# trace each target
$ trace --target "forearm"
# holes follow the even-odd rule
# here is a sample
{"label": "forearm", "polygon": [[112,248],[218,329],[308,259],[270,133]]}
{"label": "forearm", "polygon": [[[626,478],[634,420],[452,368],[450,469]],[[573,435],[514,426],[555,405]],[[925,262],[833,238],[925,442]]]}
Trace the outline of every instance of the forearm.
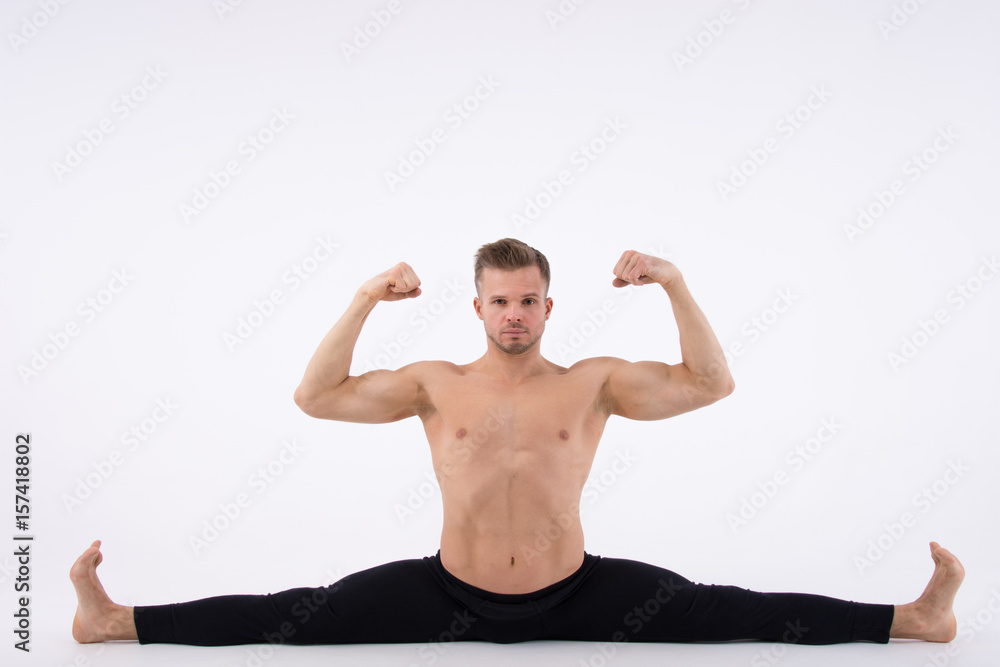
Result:
{"label": "forearm", "polygon": [[363,293],[359,291],[352,300],[347,310],[322,340],[308,364],[301,382],[295,393],[295,400],[297,404],[307,401],[339,385],[348,377],[354,349],[362,327],[369,314],[377,303]]}
{"label": "forearm", "polygon": [[708,392],[727,394],[731,392],[734,384],[721,346],[706,317],[694,300],[683,278],[678,275],[665,290],[669,297],[679,332],[682,362],[698,380],[698,387]]}

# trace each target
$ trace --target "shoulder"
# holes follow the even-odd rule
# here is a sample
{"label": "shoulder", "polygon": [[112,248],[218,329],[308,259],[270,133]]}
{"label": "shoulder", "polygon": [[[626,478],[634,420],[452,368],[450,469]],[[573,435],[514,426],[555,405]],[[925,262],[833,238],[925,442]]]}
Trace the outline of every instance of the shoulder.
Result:
{"label": "shoulder", "polygon": [[448,361],[436,360],[423,360],[410,363],[399,368],[397,372],[407,375],[421,381],[426,380],[432,380],[440,377],[462,375],[467,372],[463,367]]}
{"label": "shoulder", "polygon": [[608,375],[617,369],[631,363],[618,357],[604,356],[598,356],[579,360],[567,369],[567,373],[576,373],[582,375]]}

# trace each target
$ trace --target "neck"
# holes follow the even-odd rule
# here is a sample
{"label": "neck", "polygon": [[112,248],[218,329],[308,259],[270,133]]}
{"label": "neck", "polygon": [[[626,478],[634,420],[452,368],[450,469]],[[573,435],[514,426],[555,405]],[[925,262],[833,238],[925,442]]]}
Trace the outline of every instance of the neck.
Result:
{"label": "neck", "polygon": [[489,341],[487,351],[475,364],[479,370],[493,376],[503,378],[513,383],[519,382],[529,377],[543,373],[550,363],[542,357],[537,344],[527,351],[520,354],[511,354],[504,351]]}

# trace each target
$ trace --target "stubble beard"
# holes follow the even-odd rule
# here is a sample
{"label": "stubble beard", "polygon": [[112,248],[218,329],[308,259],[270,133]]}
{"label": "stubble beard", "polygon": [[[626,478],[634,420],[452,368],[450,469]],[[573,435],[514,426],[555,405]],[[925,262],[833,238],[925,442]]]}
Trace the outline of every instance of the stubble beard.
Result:
{"label": "stubble beard", "polygon": [[[540,338],[540,333],[526,342],[516,341],[509,344],[504,344],[494,335],[487,333],[489,339],[497,348],[506,353],[512,355],[518,355],[526,353],[537,344]],[[501,336],[503,335],[501,331]]]}

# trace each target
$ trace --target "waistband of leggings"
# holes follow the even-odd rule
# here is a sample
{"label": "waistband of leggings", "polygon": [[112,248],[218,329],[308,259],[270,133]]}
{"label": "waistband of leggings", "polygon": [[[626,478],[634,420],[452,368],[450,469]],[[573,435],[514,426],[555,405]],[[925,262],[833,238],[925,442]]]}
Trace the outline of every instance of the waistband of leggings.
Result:
{"label": "waistband of leggings", "polygon": [[445,569],[441,563],[440,556],[440,549],[434,556],[424,557],[431,566],[444,580],[476,598],[492,602],[512,604],[537,601],[549,597],[561,597],[560,594],[568,594],[586,577],[602,557],[584,552],[584,559],[582,564],[574,573],[563,579],[541,589],[527,593],[511,594],[497,593],[476,587],[460,579]]}

